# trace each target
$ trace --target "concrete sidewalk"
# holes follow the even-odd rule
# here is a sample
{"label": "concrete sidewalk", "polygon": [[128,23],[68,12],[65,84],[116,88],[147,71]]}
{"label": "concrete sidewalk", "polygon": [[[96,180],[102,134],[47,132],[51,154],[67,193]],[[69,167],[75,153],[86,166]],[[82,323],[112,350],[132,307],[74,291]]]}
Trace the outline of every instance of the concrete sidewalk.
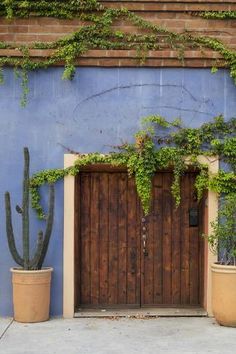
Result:
{"label": "concrete sidewalk", "polygon": [[[214,319],[208,318],[161,318],[143,319],[125,318],[101,319],[95,318],[66,320],[60,319],[53,319],[45,323],[31,324],[22,324],[3,319],[0,320],[0,326],[1,334],[4,333],[0,341],[0,354],[7,354],[105,354],[157,354],[161,353],[176,354],[180,353],[195,354],[215,353],[220,354],[236,353],[236,329],[230,328],[222,327],[215,323]],[[8,325],[9,327],[5,332]]]}
{"label": "concrete sidewalk", "polygon": [[2,338],[7,330],[10,325],[11,327],[11,325],[13,321],[11,318],[0,318],[0,342]]}

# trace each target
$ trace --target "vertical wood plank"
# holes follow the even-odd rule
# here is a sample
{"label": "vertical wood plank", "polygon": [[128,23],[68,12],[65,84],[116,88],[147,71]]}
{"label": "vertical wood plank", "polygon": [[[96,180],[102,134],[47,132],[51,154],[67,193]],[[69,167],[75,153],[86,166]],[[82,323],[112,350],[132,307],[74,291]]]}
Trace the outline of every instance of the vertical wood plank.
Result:
{"label": "vertical wood plank", "polygon": [[[146,223],[143,224],[141,230],[141,239],[142,255],[144,262],[144,270],[143,295],[143,303],[146,305],[152,305],[154,302],[154,230],[155,226],[154,219],[154,188],[152,191],[152,197],[150,213],[146,218]],[[143,241],[142,236],[146,234],[146,256],[143,252]],[[147,230],[143,230],[144,227]],[[154,184],[154,179],[153,182]]]}
{"label": "vertical wood plank", "polygon": [[126,304],[127,300],[127,241],[127,216],[128,212],[127,207],[127,178],[128,178],[126,173],[120,173],[118,176],[118,196],[119,194],[118,201],[118,265],[118,304]]}
{"label": "vertical wood plank", "polygon": [[127,264],[127,304],[136,304],[137,300],[136,291],[136,285],[137,287],[136,281],[138,281],[137,276],[137,260],[138,254],[137,249],[136,220],[136,191],[134,179],[128,179],[128,191],[127,189],[128,197],[128,218],[127,233],[128,241]]}
{"label": "vertical wood plank", "polygon": [[99,240],[99,182],[100,180],[99,173],[92,173],[91,176],[91,188],[90,221],[90,246],[91,244],[90,253],[91,275],[91,303],[96,306],[99,302],[99,249],[100,245]]}
{"label": "vertical wood plank", "polygon": [[108,304],[117,304],[118,298],[118,291],[117,287],[118,277],[118,252],[117,248],[118,244],[117,221],[118,192],[118,185],[117,174],[113,173],[109,173],[109,268],[108,275],[109,279],[108,290]]}
{"label": "vertical wood plank", "polygon": [[[189,227],[189,241],[190,245],[189,254],[189,262],[190,262],[189,266],[190,272],[190,305],[195,305],[199,304],[199,280],[200,282],[199,275],[200,277],[199,270],[199,236],[200,238],[199,231],[199,226]],[[190,181],[190,203],[189,208],[195,208],[199,211],[198,203],[195,196],[196,194],[194,189],[194,185],[196,174],[194,173],[189,173]]]}
{"label": "vertical wood plank", "polygon": [[172,174],[166,172],[163,177],[163,302],[166,304],[171,304],[172,300],[172,245],[171,224],[172,220],[171,219],[171,213],[172,199],[171,192]]}
{"label": "vertical wood plank", "polygon": [[152,215],[154,227],[154,298],[153,300],[154,304],[163,304],[163,236],[162,232],[163,224],[163,209],[162,205],[163,191],[163,173],[157,173],[154,178],[153,187],[154,192],[153,211],[153,215]]}
{"label": "vertical wood plank", "polygon": [[100,220],[99,225],[100,245],[99,249],[100,267],[99,271],[100,275],[99,280],[100,278],[99,288],[100,286],[99,295],[99,303],[102,305],[106,305],[108,302],[108,265],[109,259],[108,261],[109,253],[108,255],[109,249],[108,245],[109,235],[108,233],[109,229],[109,203],[108,196],[109,192],[108,187],[109,189],[109,184],[108,173],[104,172],[100,174],[99,204],[99,218]]}
{"label": "vertical wood plank", "polygon": [[189,248],[190,250],[189,243],[189,216],[190,194],[190,185],[189,174],[187,173],[182,177],[181,184],[181,192],[182,196],[181,207],[181,304],[185,305],[190,303],[189,278],[190,274],[189,269]]}
{"label": "vertical wood plank", "polygon": [[181,240],[180,229],[181,227],[180,222],[180,217],[181,207],[176,207],[174,199],[172,201],[172,304],[180,304],[181,302],[181,267]]}
{"label": "vertical wood plank", "polygon": [[91,217],[90,212],[90,190],[91,186],[90,179],[90,174],[82,173],[80,175],[80,188],[81,192],[80,199],[81,203],[80,214],[80,248],[81,252],[80,255],[81,265],[80,270],[81,268],[81,273],[80,280],[81,278],[80,289],[80,298],[81,304],[91,304],[91,284],[90,279],[91,275],[90,260],[90,221]]}

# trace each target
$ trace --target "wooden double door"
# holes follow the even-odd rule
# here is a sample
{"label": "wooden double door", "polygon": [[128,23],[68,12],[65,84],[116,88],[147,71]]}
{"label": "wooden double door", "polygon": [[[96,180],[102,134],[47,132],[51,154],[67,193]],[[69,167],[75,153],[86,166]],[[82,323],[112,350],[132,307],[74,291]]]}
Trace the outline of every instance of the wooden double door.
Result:
{"label": "wooden double door", "polygon": [[[75,202],[76,206],[75,291],[75,301],[76,307],[101,308],[118,308],[148,306],[165,306],[169,307],[196,306],[201,305],[203,289],[203,242],[200,236],[202,223],[201,208],[197,203],[194,188],[195,173],[187,173],[182,177],[181,186],[181,204],[177,209],[171,193],[171,187],[173,175],[169,172],[161,172],[156,174],[153,179],[153,192],[151,210],[148,216],[144,217],[137,193],[134,179],[130,179],[125,171],[113,172],[108,171],[100,172],[82,172],[77,176]],[[193,221],[194,226],[190,226]]]}

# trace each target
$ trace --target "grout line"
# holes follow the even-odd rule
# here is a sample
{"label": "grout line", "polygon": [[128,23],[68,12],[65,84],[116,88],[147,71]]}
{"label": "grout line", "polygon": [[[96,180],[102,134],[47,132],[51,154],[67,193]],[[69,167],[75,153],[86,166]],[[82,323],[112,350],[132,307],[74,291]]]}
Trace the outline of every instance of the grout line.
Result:
{"label": "grout line", "polygon": [[9,324],[8,324],[3,332],[0,336],[0,341],[4,336],[5,334],[11,326],[13,324],[14,320],[15,319],[12,319]]}

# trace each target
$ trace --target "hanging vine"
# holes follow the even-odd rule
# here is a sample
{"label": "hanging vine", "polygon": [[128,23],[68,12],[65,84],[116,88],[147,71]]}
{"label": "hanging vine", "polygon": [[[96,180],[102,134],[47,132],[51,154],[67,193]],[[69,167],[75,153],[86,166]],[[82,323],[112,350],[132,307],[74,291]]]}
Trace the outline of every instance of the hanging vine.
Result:
{"label": "hanging vine", "polygon": [[194,12],[194,15],[202,17],[208,19],[218,19],[222,20],[229,19],[236,19],[236,11],[205,11],[201,12]]}
{"label": "hanging vine", "polygon": [[[123,144],[107,155],[102,155],[98,153],[91,153],[86,155],[78,153],[78,157],[73,166],[65,169],[54,169],[41,171],[32,177],[30,187],[31,187],[32,203],[33,208],[37,211],[39,218],[44,218],[44,213],[40,203],[40,187],[45,184],[50,183],[55,183],[68,175],[74,175],[78,174],[83,166],[101,163],[105,163],[117,166],[126,166],[130,177],[134,175],[138,194],[140,198],[145,216],[149,213],[151,201],[152,189],[152,177],[157,170],[172,168],[174,177],[171,189],[177,208],[181,201],[180,190],[180,185],[181,177],[190,165],[199,172],[195,185],[199,201],[206,189],[210,189],[220,193],[224,193],[228,195],[236,192],[235,150],[236,117],[226,122],[222,116],[216,117],[213,122],[205,123],[200,128],[190,128],[184,127],[180,119],[169,122],[162,117],[157,115],[148,117],[143,120],[143,129],[135,134],[135,142],[130,144]],[[227,162],[232,168],[231,172],[220,171],[217,175],[211,176],[206,165],[199,162],[197,157],[201,155],[210,156],[218,155],[221,161]],[[216,142],[220,141],[220,147]]]}
{"label": "hanging vine", "polygon": [[[125,8],[118,9],[114,8],[107,8],[95,0],[76,0],[68,2],[56,0],[52,1],[12,0],[4,0],[0,6],[0,16],[4,16],[10,19],[17,17],[43,16],[61,18],[77,18],[88,22],[76,31],[67,36],[54,42],[47,43],[37,42],[22,46],[15,44],[4,42],[0,42],[0,49],[19,49],[21,56],[17,57],[9,55],[0,57],[1,81],[3,83],[3,77],[2,70],[3,66],[9,65],[22,70],[22,82],[23,92],[21,102],[23,106],[26,104],[26,99],[28,91],[27,78],[27,72],[31,70],[44,69],[56,64],[64,62],[65,67],[62,78],[70,80],[74,78],[76,59],[91,49],[135,49],[141,65],[145,62],[148,50],[154,50],[168,47],[179,52],[178,57],[180,61],[184,61],[184,53],[186,49],[200,49],[198,50],[210,49],[217,52],[222,56],[223,64],[229,68],[231,77],[236,81],[236,53],[219,40],[209,37],[192,35],[188,32],[176,33],[160,26],[155,25]],[[122,19],[128,21],[139,29],[147,31],[147,34],[133,34],[127,33],[121,30],[117,31],[113,28],[114,21]],[[50,49],[51,53],[45,58],[41,60],[36,60],[30,56],[31,49]]]}
{"label": "hanging vine", "polygon": [[36,1],[28,0],[3,0],[0,6],[0,15],[10,19],[14,17],[25,18],[32,16],[43,17],[54,17],[58,18],[71,19],[77,16],[81,16],[81,12],[88,11],[100,11],[104,7],[95,0],[71,0],[73,1],[53,0],[49,1],[43,0]]}

